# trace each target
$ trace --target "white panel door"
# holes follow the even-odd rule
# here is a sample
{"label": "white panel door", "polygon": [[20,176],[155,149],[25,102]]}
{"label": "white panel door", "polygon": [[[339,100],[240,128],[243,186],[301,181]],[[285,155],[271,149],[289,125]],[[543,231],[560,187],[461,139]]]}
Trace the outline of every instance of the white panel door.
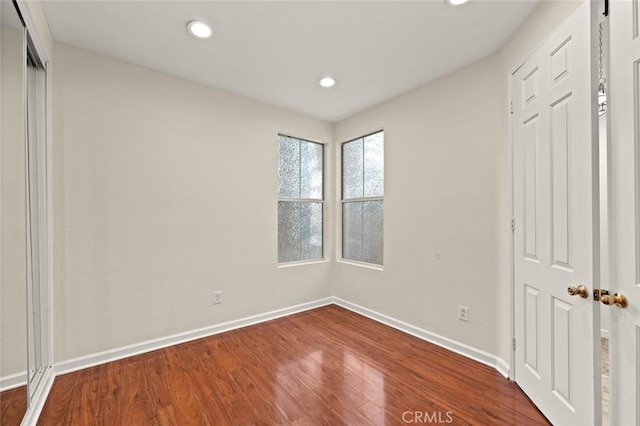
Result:
{"label": "white panel door", "polygon": [[[595,15],[590,2],[585,2],[512,76],[513,195],[515,224],[514,239],[514,302],[516,346],[515,380],[552,423],[558,425],[590,425],[600,421],[599,383],[598,355],[593,349],[599,339],[599,305],[593,302],[592,294],[598,262],[597,232],[598,228],[597,203],[597,115],[592,95],[591,30]],[[568,294],[568,287],[587,286],[586,298]]]}
{"label": "white panel door", "polygon": [[610,8],[610,89],[608,112],[610,128],[610,168],[609,208],[611,249],[610,264],[611,274],[609,291],[621,293],[628,298],[628,307],[613,305],[602,308],[611,310],[612,318],[610,337],[611,425],[640,425],[640,1],[611,1]]}

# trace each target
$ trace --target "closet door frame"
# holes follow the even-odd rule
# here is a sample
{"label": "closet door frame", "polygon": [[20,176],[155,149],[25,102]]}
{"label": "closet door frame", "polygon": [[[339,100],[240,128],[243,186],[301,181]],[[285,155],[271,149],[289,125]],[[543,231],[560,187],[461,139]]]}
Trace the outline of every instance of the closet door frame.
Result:
{"label": "closet door frame", "polygon": [[51,350],[51,308],[50,304],[51,272],[51,250],[49,244],[51,236],[49,219],[50,214],[50,201],[47,195],[50,180],[47,178],[48,162],[46,129],[47,125],[47,88],[45,64],[40,61],[29,39],[27,39],[26,100],[27,141],[26,145],[27,171],[27,266],[27,303],[28,369],[27,373],[28,387],[28,404],[32,403],[42,383],[47,369],[52,367]]}
{"label": "closet door frame", "polygon": [[[41,269],[43,276],[41,282],[43,286],[39,294],[41,300],[40,309],[36,318],[40,318],[42,337],[38,346],[42,370],[35,393],[29,392],[27,409],[21,425],[35,425],[43,408],[54,381],[55,375],[53,364],[53,250],[53,200],[52,187],[53,181],[52,96],[52,65],[53,44],[42,6],[38,3],[30,3],[25,0],[13,0],[24,22],[27,33],[25,49],[39,66],[36,81],[43,101],[38,115],[42,121],[39,133],[42,138],[40,149],[45,159],[38,167],[42,177],[44,190],[39,198],[45,205],[43,217],[39,221],[44,227],[43,243],[41,247],[43,259]],[[27,63],[25,59],[25,78],[27,75]],[[28,114],[26,101],[23,109]],[[26,98],[26,77],[25,79],[25,100]],[[27,371],[27,380],[30,376]]]}

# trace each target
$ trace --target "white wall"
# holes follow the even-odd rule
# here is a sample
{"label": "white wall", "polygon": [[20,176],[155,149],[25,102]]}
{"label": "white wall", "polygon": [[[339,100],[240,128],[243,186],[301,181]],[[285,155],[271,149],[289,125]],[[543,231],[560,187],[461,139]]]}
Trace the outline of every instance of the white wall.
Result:
{"label": "white wall", "polygon": [[[459,71],[333,125],[62,44],[56,44],[54,81],[55,193],[55,362],[322,298],[331,294],[510,360],[510,200],[508,170],[507,76],[510,69],[539,43],[576,8],[579,2],[544,2],[501,51]],[[276,134],[280,132],[321,141],[343,141],[381,128],[385,129],[385,259],[384,272],[345,264],[326,263],[277,269]],[[325,245],[330,255],[335,244],[335,204],[330,201]],[[457,304],[471,307],[469,324],[457,321]],[[330,166],[327,175],[328,200],[335,201],[334,172]],[[223,290],[223,304],[212,306],[213,290]]]}
{"label": "white wall", "polygon": [[[501,81],[500,68],[495,57],[491,57],[340,123],[335,128],[335,141],[344,141],[379,128],[385,128],[384,272],[343,264],[337,264],[335,291],[337,296],[433,332],[493,353],[497,346],[495,315],[497,284],[497,239],[495,219],[498,206],[498,159],[503,138],[499,124]],[[469,306],[471,322],[465,323],[457,320],[458,304]]]}
{"label": "white wall", "polygon": [[[507,75],[512,67],[546,38],[577,6],[579,2],[543,2],[523,26],[497,54],[341,122],[335,126],[334,141],[341,142],[380,128],[385,129],[385,259],[384,272],[345,264],[336,265],[334,291],[337,296],[414,325],[510,360],[510,228],[509,149],[507,107]],[[470,322],[466,323],[457,319],[457,305],[470,307]]]}
{"label": "white wall", "polygon": [[25,178],[25,153],[24,112],[24,53],[23,32],[17,28],[1,26],[1,39],[1,107],[0,180],[0,257],[2,264],[0,270],[0,377],[26,372],[27,367],[26,304],[26,279]]}
{"label": "white wall", "polygon": [[[331,141],[331,125],[323,122],[66,45],[56,43],[54,83],[55,193],[55,251],[54,340],[56,362],[319,299],[330,296],[331,262],[277,269],[277,132],[325,142]],[[223,290],[223,304],[213,306],[213,291]],[[329,231],[326,247],[333,247]]]}

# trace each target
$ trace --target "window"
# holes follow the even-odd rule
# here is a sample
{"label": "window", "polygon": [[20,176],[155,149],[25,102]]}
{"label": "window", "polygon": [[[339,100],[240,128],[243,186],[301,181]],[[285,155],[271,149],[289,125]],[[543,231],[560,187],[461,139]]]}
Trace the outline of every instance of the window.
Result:
{"label": "window", "polygon": [[379,265],[383,265],[383,208],[384,186],[384,133],[382,131],[354,140],[342,144],[342,258]]}
{"label": "window", "polygon": [[282,263],[318,259],[323,258],[323,206],[324,202],[323,185],[324,161],[324,145],[283,135],[278,135],[278,262]]}

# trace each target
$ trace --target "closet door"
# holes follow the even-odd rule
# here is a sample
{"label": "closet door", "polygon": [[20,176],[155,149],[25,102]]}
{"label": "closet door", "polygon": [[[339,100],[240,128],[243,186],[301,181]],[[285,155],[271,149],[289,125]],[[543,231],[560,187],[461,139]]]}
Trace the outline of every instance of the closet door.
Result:
{"label": "closet door", "polygon": [[46,127],[46,72],[33,52],[28,48],[27,63],[27,96],[26,113],[27,135],[26,153],[27,161],[27,255],[28,266],[27,270],[28,342],[28,381],[29,401],[33,400],[41,386],[44,374],[48,366],[47,353],[49,262],[48,247],[49,231],[48,227],[47,172]]}

